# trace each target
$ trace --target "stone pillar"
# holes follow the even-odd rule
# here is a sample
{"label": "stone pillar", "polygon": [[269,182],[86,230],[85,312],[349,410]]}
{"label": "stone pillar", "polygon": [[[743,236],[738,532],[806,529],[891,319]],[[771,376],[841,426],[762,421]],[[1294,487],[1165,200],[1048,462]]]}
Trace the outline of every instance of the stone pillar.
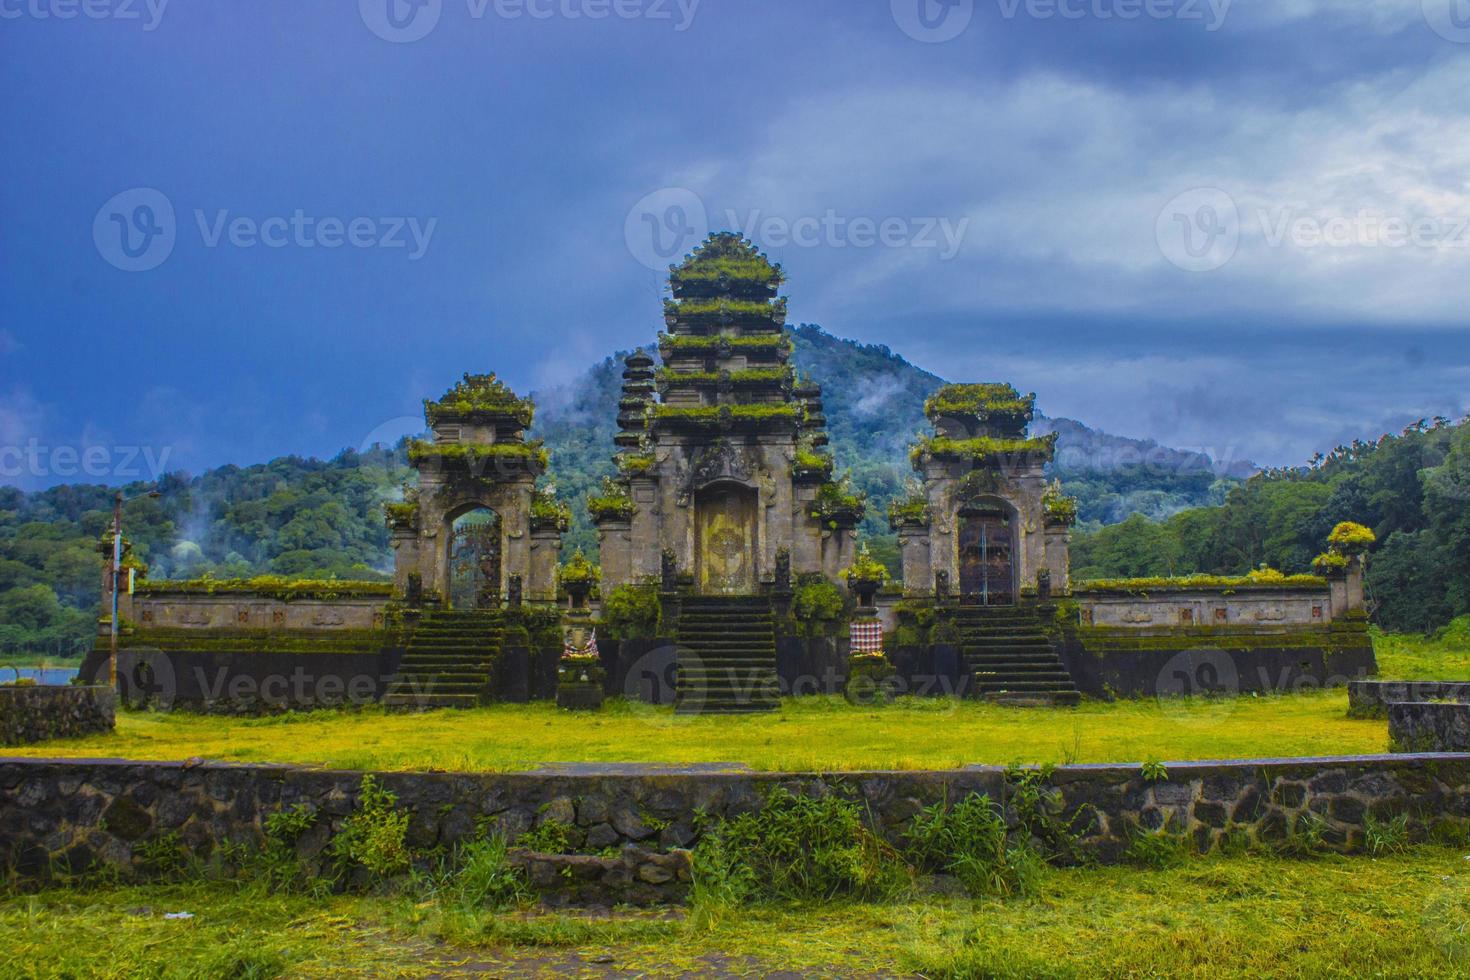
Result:
{"label": "stone pillar", "polygon": [[420,566],[420,538],[417,529],[411,526],[392,528],[391,535],[391,545],[394,555],[394,571],[395,591],[400,595],[406,595],[408,591],[408,579],[411,574],[422,574]]}
{"label": "stone pillar", "polygon": [[1327,574],[1328,581],[1330,610],[1330,619],[1337,620],[1345,617],[1350,608],[1348,577],[1347,573],[1339,571]]}
{"label": "stone pillar", "polygon": [[556,573],[561,547],[561,533],[556,527],[547,527],[531,531],[529,565],[524,583],[525,597],[532,602],[554,603],[556,599]]}
{"label": "stone pillar", "polygon": [[618,587],[636,581],[640,576],[635,575],[632,545],[636,516],[633,521],[608,518],[599,522],[597,526],[599,542],[602,591],[604,595]]}
{"label": "stone pillar", "polygon": [[[665,543],[661,541],[660,510],[673,503],[656,478],[636,477],[630,481],[630,493],[635,505],[635,511],[628,528],[629,554],[625,581],[639,581],[659,575],[659,555]],[[604,576],[606,576],[606,559],[604,558]],[[604,588],[608,587],[604,577]]]}
{"label": "stone pillar", "polygon": [[899,529],[898,535],[902,558],[902,568],[904,592],[908,596],[917,596],[931,594],[933,577],[930,555],[930,542],[928,526],[906,525]]}
{"label": "stone pillar", "polygon": [[840,526],[823,533],[822,541],[821,571],[828,578],[834,581],[840,581],[842,573],[851,566],[855,558],[855,528]]}
{"label": "stone pillar", "polygon": [[1050,572],[1053,593],[1062,594],[1070,593],[1070,561],[1069,556],[1071,528],[1064,524],[1048,524],[1045,529],[1045,566]]}
{"label": "stone pillar", "polygon": [[1365,557],[1361,555],[1354,555],[1349,557],[1345,583],[1345,590],[1346,612],[1362,612],[1366,609],[1365,586]]}
{"label": "stone pillar", "polygon": [[810,484],[800,484],[795,487],[792,501],[794,534],[791,549],[792,568],[797,575],[821,571],[823,567],[822,558],[824,531],[810,515],[817,493],[817,486]]}

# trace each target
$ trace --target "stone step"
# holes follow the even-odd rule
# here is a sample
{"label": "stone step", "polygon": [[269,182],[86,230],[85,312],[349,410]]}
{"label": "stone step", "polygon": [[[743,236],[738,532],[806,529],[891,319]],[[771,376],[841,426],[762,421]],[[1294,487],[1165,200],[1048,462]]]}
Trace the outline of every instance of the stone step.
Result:
{"label": "stone step", "polygon": [[490,679],[483,675],[466,678],[449,675],[398,675],[391,684],[389,690],[451,692],[477,692],[487,687]]}
{"label": "stone step", "polygon": [[1016,691],[1051,691],[1064,690],[1068,688],[1069,681],[1008,679],[1002,680],[976,676],[973,681],[980,693],[1011,690]]}
{"label": "stone step", "polygon": [[479,697],[475,695],[441,694],[418,695],[390,693],[383,698],[384,709],[395,710],[422,711],[444,708],[457,709],[467,709],[480,707],[482,703]]}
{"label": "stone step", "polygon": [[1080,703],[1081,695],[1074,690],[1068,691],[1044,692],[1001,692],[980,694],[981,699],[999,704],[1018,707],[1052,707],[1075,706]]}
{"label": "stone step", "polygon": [[775,657],[775,645],[773,639],[768,638],[764,641],[749,641],[682,640],[677,644],[680,649],[698,653],[719,656],[749,654]]}
{"label": "stone step", "polygon": [[678,701],[675,705],[675,715],[726,715],[768,713],[779,710],[779,700],[762,700],[753,699],[737,701],[718,701],[712,700],[696,701]]}

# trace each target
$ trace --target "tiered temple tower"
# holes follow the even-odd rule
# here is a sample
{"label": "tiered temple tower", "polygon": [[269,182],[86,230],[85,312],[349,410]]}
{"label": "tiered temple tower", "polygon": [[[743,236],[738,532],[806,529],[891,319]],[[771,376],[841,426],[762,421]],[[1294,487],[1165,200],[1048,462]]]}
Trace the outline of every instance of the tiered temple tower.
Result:
{"label": "tiered temple tower", "polygon": [[777,296],[783,273],[747,241],[726,232],[712,236],[681,265],[672,269],[664,313],[667,331],[659,337],[660,368],[642,352],[627,358],[617,440],[620,477],[589,503],[600,533],[604,589],[658,577],[666,553],[699,594],[757,595],[776,578],[778,565],[788,555],[793,573],[823,573],[834,578],[852,561],[853,530],[863,515],[863,502],[831,481],[832,461],[827,452],[819,386],[799,382],[788,362],[793,348],[785,330],[786,300]]}
{"label": "tiered temple tower", "polygon": [[1043,469],[1053,454],[1056,436],[1028,437],[1027,428],[1034,416],[1034,395],[1022,396],[1008,384],[945,385],[926,403],[925,410],[936,432],[913,446],[912,461],[922,480],[922,489],[908,500],[894,504],[889,521],[901,537],[905,591],[911,595],[946,594],[968,605],[1012,605],[1029,592],[1065,591],[1068,586],[1068,546],[1076,506],[1044,481]]}
{"label": "tiered temple tower", "polygon": [[413,441],[409,448],[410,463],[419,471],[419,487],[406,491],[404,502],[387,507],[394,552],[398,592],[461,610],[497,608],[506,600],[520,597],[549,603],[556,599],[555,570],[561,541],[558,514],[539,515],[534,485],[547,466],[547,454],[538,442],[527,442],[524,431],[531,424],[535,408],[492,375],[467,375],[438,401],[425,401],[425,417],[433,439]]}

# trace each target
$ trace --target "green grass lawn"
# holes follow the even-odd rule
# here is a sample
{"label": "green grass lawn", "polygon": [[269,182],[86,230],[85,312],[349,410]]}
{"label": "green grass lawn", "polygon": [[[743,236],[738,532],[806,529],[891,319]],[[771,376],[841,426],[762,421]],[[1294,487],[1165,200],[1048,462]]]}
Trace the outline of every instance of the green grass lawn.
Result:
{"label": "green grass lawn", "polygon": [[[1345,690],[1229,699],[1086,701],[1075,709],[1019,708],[945,699],[907,699],[886,707],[854,707],[839,698],[788,699],[774,715],[677,717],[669,710],[615,701],[596,714],[567,713],[549,704],[495,706],[471,711],[440,711],[421,715],[330,711],[256,719],[122,712],[115,734],[2,751],[13,755],[295,762],[354,769],[440,769],[464,771],[511,771],[560,762],[741,763],[762,770],[825,770],[943,768],[974,764],[1161,761],[1380,753],[1388,749],[1383,721],[1347,719]],[[1470,678],[1470,646],[1405,637],[1379,638],[1381,676],[1410,679],[1427,677]]]}
{"label": "green grass lawn", "polygon": [[857,708],[836,697],[788,699],[770,715],[689,717],[622,701],[590,714],[568,713],[550,704],[502,705],[473,710],[400,715],[370,708],[359,712],[322,712],[256,719],[132,712],[120,714],[115,734],[3,750],[10,755],[105,757],[168,760],[191,758],[306,763],[353,769],[441,769],[461,771],[507,771],[560,762],[741,763],[763,770],[917,769],[1020,762],[1126,762],[1376,753],[1387,750],[1387,731],[1383,721],[1347,719],[1345,692],[1335,691],[1215,700],[1087,702],[1073,709],[1007,707],[946,699],[914,699],[879,708]]}
{"label": "green grass lawn", "polygon": [[1375,631],[1374,642],[1381,678],[1397,680],[1449,680],[1470,681],[1470,634],[1461,623],[1470,626],[1470,618],[1463,618],[1436,640],[1413,634],[1382,634]]}
{"label": "green grass lawn", "polygon": [[[995,976],[1451,976],[1470,972],[1470,858],[1461,851],[1424,847],[1397,856],[1289,860],[1265,857],[1207,858],[1168,871],[1118,867],[1047,871],[1033,900],[918,898],[882,904],[832,904],[814,907],[757,907],[711,921],[677,912],[583,916],[522,909],[506,913],[454,909],[401,897],[271,896],[256,886],[201,884],[54,891],[0,900],[0,976],[157,978],[433,976],[678,976],[720,969],[728,976],[762,976],[783,968],[809,975],[977,978]],[[166,920],[165,912],[193,912],[189,920]]]}

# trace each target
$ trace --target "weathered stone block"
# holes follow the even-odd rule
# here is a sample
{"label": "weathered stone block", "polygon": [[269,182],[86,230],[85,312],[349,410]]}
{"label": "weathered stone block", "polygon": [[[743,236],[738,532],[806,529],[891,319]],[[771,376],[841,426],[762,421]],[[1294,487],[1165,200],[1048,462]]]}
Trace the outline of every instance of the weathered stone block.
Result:
{"label": "weathered stone block", "polygon": [[0,687],[0,745],[25,745],[52,739],[77,737],[112,731],[115,725],[116,695],[107,687],[69,685],[65,686],[21,685]]}
{"label": "weathered stone block", "polygon": [[1390,747],[1392,751],[1401,753],[1450,752],[1470,752],[1470,704],[1445,702],[1406,702],[1390,704],[1388,710]]}

